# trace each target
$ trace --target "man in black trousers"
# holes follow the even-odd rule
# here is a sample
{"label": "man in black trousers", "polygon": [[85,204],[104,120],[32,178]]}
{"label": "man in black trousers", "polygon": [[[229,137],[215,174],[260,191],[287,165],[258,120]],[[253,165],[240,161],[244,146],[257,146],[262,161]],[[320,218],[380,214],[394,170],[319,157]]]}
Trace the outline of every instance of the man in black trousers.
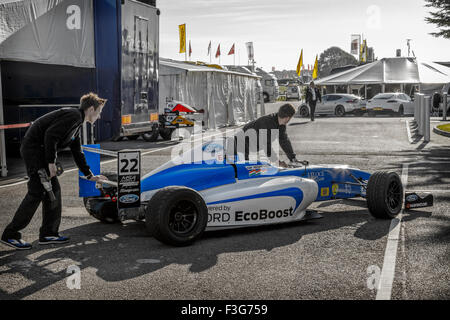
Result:
{"label": "man in black trousers", "polygon": [[[32,249],[30,244],[22,240],[20,230],[24,229],[30,222],[41,201],[43,218],[39,238],[39,245],[64,243],[68,242],[70,238],[59,235],[62,208],[61,199],[61,191],[57,176],[56,158],[58,149],[70,148],[76,164],[80,170],[89,180],[94,181],[106,178],[102,176],[94,176],[91,172],[81,148],[80,134],[83,122],[88,122],[92,124],[99,118],[106,101],[92,92],[81,97],[79,108],[62,108],[47,114],[34,121],[27,131],[22,143],[20,151],[25,163],[29,178],[28,185],[28,191],[17,211],[12,221],[5,229],[1,238],[1,243],[20,250]],[[43,186],[38,171],[44,168],[51,180],[52,190],[55,198],[52,202]]]}
{"label": "man in black trousers", "polygon": [[310,115],[311,121],[314,121],[315,108],[318,100],[322,103],[321,93],[320,95],[320,90],[316,88],[314,83],[315,82],[311,81],[310,85],[307,89],[306,94],[306,103],[309,105],[310,109]]}

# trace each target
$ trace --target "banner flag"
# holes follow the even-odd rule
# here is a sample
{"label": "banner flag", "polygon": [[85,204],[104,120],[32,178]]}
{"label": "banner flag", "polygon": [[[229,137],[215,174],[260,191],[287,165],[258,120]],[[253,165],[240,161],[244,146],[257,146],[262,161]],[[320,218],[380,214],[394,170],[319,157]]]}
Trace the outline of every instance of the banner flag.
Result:
{"label": "banner flag", "polygon": [[302,75],[301,74],[301,70],[303,66],[303,50],[302,48],[301,53],[297,67],[296,71],[298,76]]}
{"label": "banner flag", "polygon": [[185,53],[186,51],[186,25],[184,24],[180,25],[179,24],[179,29],[180,45],[180,49],[179,53]]}

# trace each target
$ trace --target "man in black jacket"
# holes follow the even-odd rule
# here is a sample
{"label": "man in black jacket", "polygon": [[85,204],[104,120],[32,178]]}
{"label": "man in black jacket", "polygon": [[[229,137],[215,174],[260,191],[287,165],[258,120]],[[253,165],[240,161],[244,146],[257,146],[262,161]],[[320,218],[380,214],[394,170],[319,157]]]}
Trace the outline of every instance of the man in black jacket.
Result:
{"label": "man in black jacket", "polygon": [[[28,185],[28,191],[17,211],[11,223],[6,227],[1,238],[2,243],[20,250],[31,249],[31,245],[22,240],[20,230],[24,229],[30,222],[41,201],[43,218],[39,238],[39,244],[62,243],[68,242],[70,238],[59,235],[62,208],[61,201],[61,189],[56,174],[57,168],[55,163],[58,149],[70,148],[76,164],[80,170],[90,181],[106,178],[102,176],[94,176],[91,172],[81,148],[80,134],[83,122],[88,122],[92,124],[98,119],[106,101],[93,93],[89,93],[80,98],[80,108],[63,108],[49,113],[35,120],[27,131],[22,143],[20,151],[25,163],[29,178]],[[51,201],[41,182],[38,171],[44,168],[51,179],[52,189],[56,199]]]}
{"label": "man in black jacket", "polygon": [[[288,158],[291,162],[297,162],[296,157],[286,131],[286,126],[295,113],[295,108],[290,104],[285,104],[280,107],[279,112],[263,116],[255,120],[250,122],[243,127],[242,131],[237,133],[235,139],[245,139],[245,160],[249,160],[249,155],[250,151],[257,151],[262,147],[260,144],[260,130],[266,130],[267,138],[267,146],[266,153],[267,157],[275,157],[272,153],[272,143],[276,138],[278,136],[279,143],[282,149],[286,154]],[[250,150],[253,146],[249,138],[250,136],[247,131],[252,129],[255,131],[257,141],[256,146],[256,150]],[[235,152],[238,151],[240,143],[235,141]],[[278,135],[273,136],[271,130],[278,130]],[[247,139],[245,136],[246,131],[247,133]],[[244,146],[244,143],[240,144]]]}
{"label": "man in black jacket", "polygon": [[318,100],[322,103],[321,93],[320,95],[320,90],[316,88],[314,83],[315,82],[311,81],[310,85],[307,89],[306,94],[306,103],[309,104],[310,110],[310,115],[311,121],[314,121],[315,108]]}

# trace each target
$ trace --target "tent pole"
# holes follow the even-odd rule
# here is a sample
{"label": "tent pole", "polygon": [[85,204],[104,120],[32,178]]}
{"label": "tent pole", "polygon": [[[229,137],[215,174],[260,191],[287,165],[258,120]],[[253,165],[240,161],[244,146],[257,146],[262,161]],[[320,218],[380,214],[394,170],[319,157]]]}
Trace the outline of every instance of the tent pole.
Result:
{"label": "tent pole", "polygon": [[[4,129],[0,129],[0,154],[1,158],[0,160],[1,172],[1,176],[6,178],[7,174],[6,151],[5,140]],[[1,73],[1,63],[0,65],[0,125],[4,125],[4,121],[3,102],[2,90]]]}

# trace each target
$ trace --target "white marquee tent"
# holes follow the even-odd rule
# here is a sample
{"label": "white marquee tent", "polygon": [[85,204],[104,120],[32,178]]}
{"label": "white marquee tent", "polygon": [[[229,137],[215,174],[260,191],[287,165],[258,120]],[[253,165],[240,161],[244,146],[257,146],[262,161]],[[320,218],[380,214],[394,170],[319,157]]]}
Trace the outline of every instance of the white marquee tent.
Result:
{"label": "white marquee tent", "polygon": [[390,88],[397,86],[403,92],[406,86],[412,88],[415,84],[421,92],[448,90],[450,82],[450,68],[444,66],[433,62],[426,62],[413,58],[398,57],[396,58],[386,58],[329,76],[315,81],[316,84],[324,86],[348,86],[349,90],[356,86],[381,85],[381,91],[384,92],[387,86]]}

